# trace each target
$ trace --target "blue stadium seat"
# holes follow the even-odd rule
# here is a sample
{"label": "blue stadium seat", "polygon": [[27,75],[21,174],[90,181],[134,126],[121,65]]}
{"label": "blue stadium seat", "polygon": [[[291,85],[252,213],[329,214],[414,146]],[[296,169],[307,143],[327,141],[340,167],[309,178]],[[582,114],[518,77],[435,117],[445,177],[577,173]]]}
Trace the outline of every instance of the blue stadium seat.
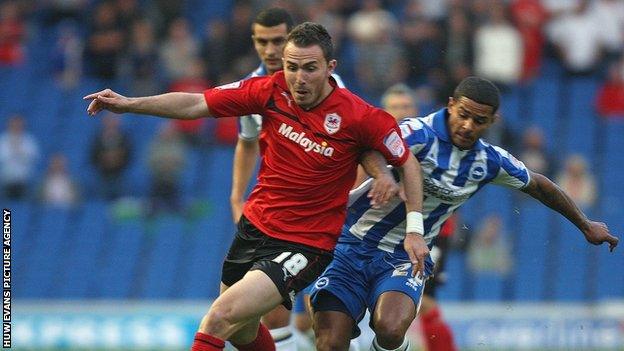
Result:
{"label": "blue stadium seat", "polygon": [[466,263],[465,253],[453,250],[448,252],[447,256],[445,270],[446,282],[447,283],[438,287],[436,293],[436,298],[442,301],[461,301],[465,290],[464,284],[466,275],[465,269]]}
{"label": "blue stadium seat", "polygon": [[560,112],[559,108],[560,104],[559,97],[561,86],[559,80],[551,79],[537,78],[531,88],[530,100],[526,103],[530,104],[529,113],[530,116],[521,116],[525,121],[525,127],[528,127],[529,119],[531,124],[539,126],[544,131],[544,141],[547,150],[554,150],[557,145],[555,142],[556,139],[555,134],[557,131],[557,119]]}
{"label": "blue stadium seat", "polygon": [[171,298],[175,296],[179,287],[175,285],[176,278],[180,273],[180,260],[185,254],[181,249],[184,241],[187,240],[185,224],[183,218],[177,216],[165,217],[154,219],[155,223],[151,224],[143,243],[145,251],[141,259],[141,263],[135,279],[138,281],[138,288],[134,297],[141,298],[156,299]]}
{"label": "blue stadium seat", "polygon": [[58,291],[54,290],[55,284],[60,272],[59,259],[63,254],[71,249],[71,242],[67,240],[67,229],[71,218],[75,213],[71,210],[63,208],[43,207],[40,213],[37,224],[36,235],[32,238],[33,242],[30,254],[29,263],[24,273],[25,274],[22,298],[47,298],[58,297]]}
{"label": "blue stadium seat", "polygon": [[218,296],[218,289],[220,281],[222,262],[233,239],[234,235],[234,227],[229,217],[217,216],[213,215],[205,217],[198,221],[191,227],[191,231],[187,234],[193,244],[190,249],[185,255],[185,260],[180,269],[180,276],[184,278],[180,286],[179,297],[187,299],[198,299],[213,298]]}
{"label": "blue stadium seat", "polygon": [[58,278],[60,287],[58,293],[59,297],[76,299],[92,297],[94,282],[100,278],[96,273],[99,269],[104,243],[107,239],[107,225],[109,221],[108,206],[102,202],[88,202],[83,207],[77,222],[68,233],[68,239],[72,244],[72,250],[68,251],[59,262],[62,266],[63,272]]}
{"label": "blue stadium seat", "polygon": [[564,117],[567,123],[564,144],[565,151],[569,153],[578,153],[588,158],[592,157],[593,150],[595,142],[595,136],[598,120],[594,110],[594,101],[597,89],[599,83],[597,78],[593,77],[574,78],[568,88],[570,96],[568,107],[569,111],[569,115]]}
{"label": "blue stadium seat", "polygon": [[[602,174],[598,176],[600,187],[600,194],[598,207],[600,208],[599,214],[596,219],[607,223],[612,233],[622,238],[621,234],[624,230],[624,188],[621,184],[624,180],[621,166],[624,162],[624,137],[624,120],[609,120],[604,123],[605,141],[604,164],[602,168]],[[624,267],[624,258],[619,247],[612,253],[607,252],[607,248],[603,246],[594,248],[595,261],[591,265],[591,274],[595,275],[594,280],[596,287],[596,299],[620,299],[624,294],[624,280],[616,272],[613,267]]]}
{"label": "blue stadium seat", "polygon": [[135,282],[138,278],[137,274],[138,262],[141,258],[143,254],[143,248],[145,244],[145,230],[143,220],[131,219],[121,220],[119,219],[111,221],[108,233],[102,244],[102,251],[101,255],[98,259],[98,269],[94,272],[94,276],[90,285],[92,287],[89,297],[94,298],[130,298],[136,289]]}
{"label": "blue stadium seat", "polygon": [[514,295],[514,299],[520,301],[540,301],[544,296],[545,292],[543,291],[546,281],[553,278],[546,269],[546,261],[548,254],[548,244],[551,239],[550,229],[548,226],[550,215],[550,210],[544,206],[531,199],[525,199],[519,207],[519,217],[515,250],[515,265],[514,276],[515,280]]}
{"label": "blue stadium seat", "polygon": [[559,301],[566,301],[579,302],[586,299],[588,272],[588,261],[590,248],[582,235],[577,228],[561,216],[557,216],[556,224],[557,229],[556,249],[549,254],[554,256],[553,271],[549,272],[554,283],[554,298]]}
{"label": "blue stadium seat", "polygon": [[475,301],[486,301],[491,302],[502,301],[504,294],[504,289],[505,277],[494,273],[479,273],[477,274],[473,274],[473,280],[472,285],[473,291],[472,296]]}

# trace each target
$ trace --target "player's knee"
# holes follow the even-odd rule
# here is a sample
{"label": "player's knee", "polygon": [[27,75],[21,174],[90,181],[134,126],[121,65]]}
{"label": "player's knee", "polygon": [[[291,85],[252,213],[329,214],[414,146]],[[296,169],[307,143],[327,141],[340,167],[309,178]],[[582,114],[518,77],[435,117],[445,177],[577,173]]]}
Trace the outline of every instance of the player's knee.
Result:
{"label": "player's knee", "polygon": [[404,338],[405,334],[411,323],[411,319],[409,322],[407,320],[399,318],[386,318],[375,322],[375,326],[374,330],[378,340],[384,340],[388,343],[393,344],[401,344]]}
{"label": "player's knee", "polygon": [[205,329],[209,332],[220,332],[231,328],[235,323],[233,310],[230,306],[226,306],[222,304],[213,304],[208,313],[206,317]]}
{"label": "player's knee", "polygon": [[350,340],[331,333],[324,333],[316,335],[316,351],[347,351],[349,347]]}

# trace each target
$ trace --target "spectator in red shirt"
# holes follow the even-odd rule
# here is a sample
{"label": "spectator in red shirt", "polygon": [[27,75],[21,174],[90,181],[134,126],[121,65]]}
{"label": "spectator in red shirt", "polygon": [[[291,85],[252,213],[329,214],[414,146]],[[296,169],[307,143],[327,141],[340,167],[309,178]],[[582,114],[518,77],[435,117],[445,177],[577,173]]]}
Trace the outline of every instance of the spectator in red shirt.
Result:
{"label": "spectator in red shirt", "polygon": [[604,117],[617,117],[624,118],[624,56],[619,61],[612,64],[609,68],[607,80],[599,89],[595,104],[599,114]]}
{"label": "spectator in red shirt", "polygon": [[21,63],[24,55],[22,46],[22,42],[25,32],[24,25],[20,17],[19,7],[17,2],[9,1],[0,5],[0,64],[13,65]]}
{"label": "spectator in red shirt", "polygon": [[510,9],[512,17],[515,24],[520,33],[524,47],[524,54],[522,68],[522,80],[526,81],[535,77],[539,72],[541,64],[545,42],[545,38],[543,32],[543,27],[548,17],[548,13],[539,0],[516,0],[512,2]]}

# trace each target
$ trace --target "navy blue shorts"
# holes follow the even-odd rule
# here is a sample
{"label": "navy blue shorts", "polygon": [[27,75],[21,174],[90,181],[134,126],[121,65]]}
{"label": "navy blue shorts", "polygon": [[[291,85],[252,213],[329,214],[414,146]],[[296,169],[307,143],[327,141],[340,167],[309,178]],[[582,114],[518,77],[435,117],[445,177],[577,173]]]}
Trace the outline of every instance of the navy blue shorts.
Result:
{"label": "navy blue shorts", "polygon": [[414,304],[418,307],[423,292],[425,280],[430,276],[433,270],[433,263],[428,255],[425,264],[425,277],[412,277],[412,266],[411,261],[396,257],[392,254],[381,250],[370,253],[363,254],[356,244],[341,244],[336,247],[333,260],[322,275],[314,283],[311,293],[312,305],[315,310],[328,310],[327,305],[323,303],[322,299],[331,299],[328,295],[320,292],[328,292],[342,302],[346,311],[341,311],[350,315],[357,323],[362,319],[367,308],[373,313],[376,303],[382,293],[389,291],[397,291],[406,294],[413,300]]}

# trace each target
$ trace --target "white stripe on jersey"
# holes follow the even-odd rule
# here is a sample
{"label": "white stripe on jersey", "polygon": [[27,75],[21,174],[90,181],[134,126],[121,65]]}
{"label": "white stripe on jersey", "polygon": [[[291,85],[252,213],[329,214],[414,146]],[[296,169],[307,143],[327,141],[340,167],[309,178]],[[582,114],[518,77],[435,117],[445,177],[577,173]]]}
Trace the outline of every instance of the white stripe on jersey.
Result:
{"label": "white stripe on jersey", "polygon": [[[412,118],[401,121],[401,128],[404,139],[419,161],[422,169],[424,198],[423,205],[423,215],[425,230],[425,240],[429,243],[439,232],[441,226],[452,213],[483,186],[490,182],[514,188],[522,188],[530,182],[529,173],[525,166],[504,149],[486,143],[481,140],[470,150],[461,150],[454,146],[446,131],[446,108],[424,118],[417,119]],[[388,252],[403,253],[402,242],[405,235],[405,206],[398,197],[379,209],[372,209],[367,197],[372,181],[368,180],[350,193],[348,216],[343,231],[342,240],[351,240],[346,235],[351,234],[367,244]]]}

